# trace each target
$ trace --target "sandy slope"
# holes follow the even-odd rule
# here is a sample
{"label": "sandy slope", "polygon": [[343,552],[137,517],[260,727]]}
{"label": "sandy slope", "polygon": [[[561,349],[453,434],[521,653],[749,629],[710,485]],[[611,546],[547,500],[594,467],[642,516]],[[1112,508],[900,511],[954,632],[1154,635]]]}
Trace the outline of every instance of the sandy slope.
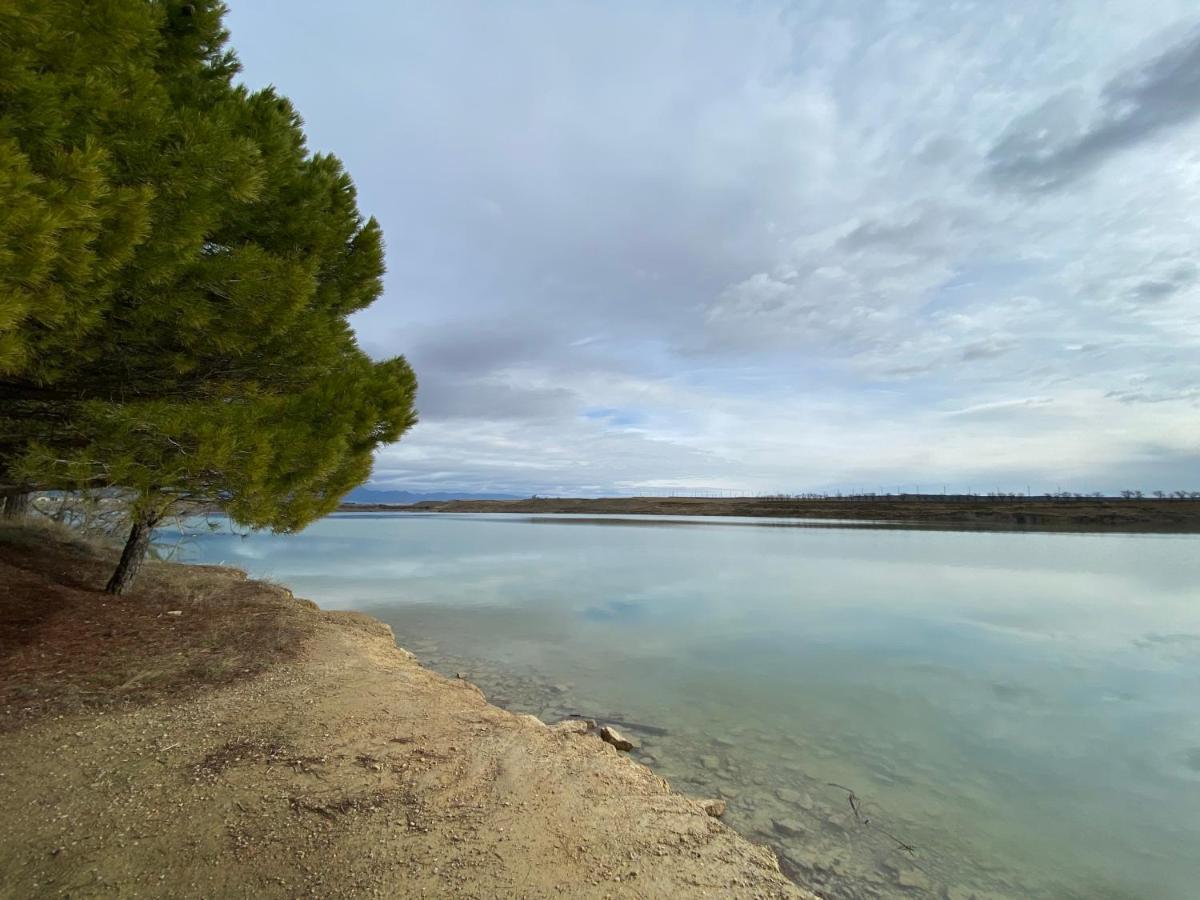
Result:
{"label": "sandy slope", "polygon": [[[131,647],[144,635],[151,670],[162,675],[197,640],[176,636],[211,614],[236,587],[242,617],[258,595],[305,627],[289,658],[217,685],[118,702],[63,706],[29,679],[53,686],[75,662],[42,647],[77,621],[88,627],[100,596],[0,557],[0,611],[41,589],[64,604],[64,592],[80,595],[93,607],[64,606],[37,623],[32,640],[2,645],[0,676],[26,680],[20,697],[5,696],[0,742],[0,897],[813,897],[783,878],[770,851],[750,844],[649,771],[594,737],[493,708],[471,684],[438,677],[396,646],[386,626],[364,616],[317,612],[280,589],[221,573],[218,588],[172,596],[163,585],[110,614],[120,621],[143,621],[120,636]],[[154,678],[140,672],[106,691],[117,694]]]}

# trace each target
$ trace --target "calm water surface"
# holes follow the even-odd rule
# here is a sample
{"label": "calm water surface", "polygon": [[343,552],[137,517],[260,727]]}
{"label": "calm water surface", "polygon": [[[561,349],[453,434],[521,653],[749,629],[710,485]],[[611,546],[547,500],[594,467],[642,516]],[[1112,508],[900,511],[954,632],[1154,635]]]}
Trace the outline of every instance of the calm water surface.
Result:
{"label": "calm water surface", "polygon": [[727,822],[779,850],[785,869],[829,897],[1047,898],[1195,900],[1200,894],[1200,537],[930,532],[770,526],[758,520],[363,513],[332,516],[296,536],[196,534],[183,545],[188,559],[233,564],[286,583],[326,607],[364,609],[393,625],[399,641],[442,672],[466,671],[493,701],[552,721],[573,713],[620,722],[643,744],[639,756],[684,792],[729,799]]}

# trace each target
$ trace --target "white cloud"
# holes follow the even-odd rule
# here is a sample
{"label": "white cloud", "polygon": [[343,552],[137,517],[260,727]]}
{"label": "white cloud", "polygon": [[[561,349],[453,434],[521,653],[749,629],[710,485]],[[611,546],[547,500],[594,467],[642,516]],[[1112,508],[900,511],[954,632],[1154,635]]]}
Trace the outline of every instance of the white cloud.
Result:
{"label": "white cloud", "polygon": [[[286,16],[251,3],[235,7],[230,24],[251,81],[274,81],[299,103],[316,147],[339,153],[357,179],[364,208],[381,216],[390,246],[387,297],[356,321],[361,339],[376,354],[409,352],[421,381],[422,424],[379,458],[377,478],[419,486],[557,492],[692,484],[770,490],[920,480],[1005,487],[1070,480],[1077,490],[1120,488],[1161,477],[1200,486],[1200,225],[1193,208],[1200,189],[1200,37],[1194,5],[1182,0],[916,4],[796,2],[792,4],[439,4],[425,8],[294,3]],[[316,69],[288,61],[333,54],[335,64]]]}

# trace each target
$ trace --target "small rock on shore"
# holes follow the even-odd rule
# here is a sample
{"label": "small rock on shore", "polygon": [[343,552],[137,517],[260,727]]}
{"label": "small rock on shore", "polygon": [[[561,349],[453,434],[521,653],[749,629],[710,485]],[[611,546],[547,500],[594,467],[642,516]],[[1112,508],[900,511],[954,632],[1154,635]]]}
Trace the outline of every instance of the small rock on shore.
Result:
{"label": "small rock on shore", "polygon": [[625,737],[612,726],[605,725],[600,730],[600,738],[620,751],[629,751],[635,749],[638,745],[636,742]]}
{"label": "small rock on shore", "polygon": [[701,801],[701,805],[707,815],[716,818],[720,818],[725,814],[727,807],[726,801],[718,799],[709,799]]}

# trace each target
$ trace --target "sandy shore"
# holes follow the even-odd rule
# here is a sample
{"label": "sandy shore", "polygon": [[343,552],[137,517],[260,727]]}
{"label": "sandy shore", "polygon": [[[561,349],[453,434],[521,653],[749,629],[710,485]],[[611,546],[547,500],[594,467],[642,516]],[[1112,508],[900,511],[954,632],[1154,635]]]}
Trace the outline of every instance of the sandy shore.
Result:
{"label": "sandy shore", "polygon": [[359,614],[324,612],[277,586],[250,581],[234,570],[154,564],[133,596],[118,601],[93,591],[106,563],[91,550],[9,532],[0,540],[0,897],[680,897],[813,898],[781,875],[772,851],[751,844],[657,776],[574,723],[548,724],[493,707],[471,683],[437,676],[400,648],[386,625]]}

